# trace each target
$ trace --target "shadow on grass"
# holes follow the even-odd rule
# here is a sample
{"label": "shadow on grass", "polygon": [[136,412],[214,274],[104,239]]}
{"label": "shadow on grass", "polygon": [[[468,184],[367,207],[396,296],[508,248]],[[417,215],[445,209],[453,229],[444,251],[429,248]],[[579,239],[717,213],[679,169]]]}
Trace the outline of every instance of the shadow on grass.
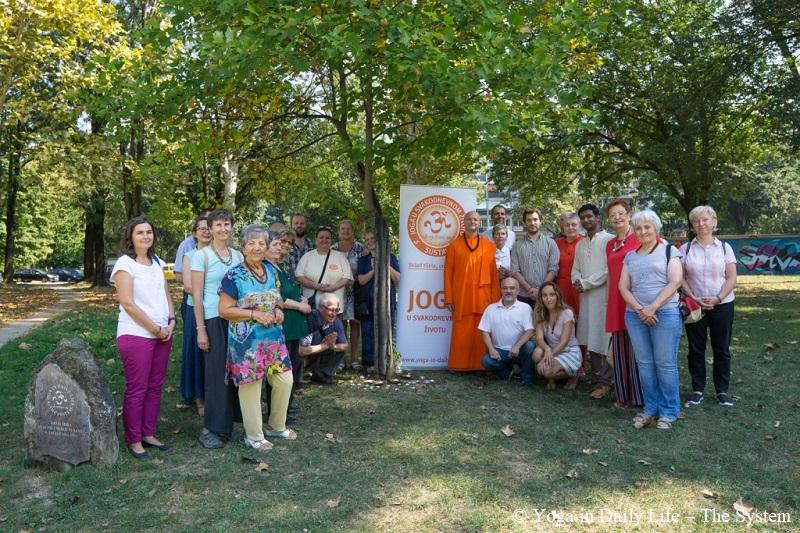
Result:
{"label": "shadow on grass", "polygon": [[[273,451],[263,456],[234,443],[219,451],[203,450],[195,439],[201,423],[191,409],[176,409],[179,361],[177,341],[164,394],[159,434],[175,446],[174,453],[157,455],[158,462],[139,464],[124,453],[112,468],[80,467],[69,472],[45,474],[23,467],[22,405],[32,371],[63,335],[87,339],[119,400],[124,382],[114,340],[116,313],[101,309],[66,316],[0,350],[0,423],[7,438],[0,453],[0,517],[4,529],[164,529],[241,529],[257,527],[283,531],[400,530],[475,531],[498,530],[564,530],[537,509],[556,510],[569,530],[650,530],[661,524],[671,531],[726,530],[736,526],[733,505],[739,499],[752,502],[759,511],[791,513],[792,524],[760,524],[760,528],[794,530],[800,511],[797,447],[800,400],[794,380],[800,370],[791,341],[798,340],[798,283],[765,298],[744,288],[738,297],[731,393],[739,398],[734,409],[722,410],[711,399],[689,411],[672,432],[632,429],[633,412],[610,409],[610,400],[590,401],[587,384],[574,391],[546,392],[540,382],[531,390],[479,377],[423,372],[435,382],[422,390],[401,386],[369,389],[357,378],[333,388],[308,387],[297,403],[304,408],[297,442],[277,441]],[[703,508],[730,513],[730,523],[706,523]],[[684,348],[679,359],[683,396],[689,392]],[[252,460],[266,460],[270,469],[258,473]],[[680,520],[667,525],[668,510],[678,513]],[[499,430],[509,424],[516,433],[507,438]],[[325,441],[325,432],[335,433],[337,444]],[[764,351],[766,343],[778,343],[778,349]]]}

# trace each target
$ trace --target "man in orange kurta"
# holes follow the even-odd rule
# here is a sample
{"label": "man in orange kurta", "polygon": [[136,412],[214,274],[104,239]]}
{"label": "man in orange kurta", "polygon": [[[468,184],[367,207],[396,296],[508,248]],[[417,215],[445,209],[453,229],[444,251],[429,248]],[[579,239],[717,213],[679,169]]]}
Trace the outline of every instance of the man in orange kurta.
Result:
{"label": "man in orange kurta", "polygon": [[480,218],[477,212],[472,211],[465,214],[463,235],[453,240],[446,252],[444,275],[445,297],[444,302],[450,309],[453,315],[452,330],[448,361],[448,367],[455,371],[477,371],[484,370],[480,362],[486,350],[478,326],[483,313],[487,306],[500,299],[499,279],[495,261],[495,246],[492,241],[479,235]]}

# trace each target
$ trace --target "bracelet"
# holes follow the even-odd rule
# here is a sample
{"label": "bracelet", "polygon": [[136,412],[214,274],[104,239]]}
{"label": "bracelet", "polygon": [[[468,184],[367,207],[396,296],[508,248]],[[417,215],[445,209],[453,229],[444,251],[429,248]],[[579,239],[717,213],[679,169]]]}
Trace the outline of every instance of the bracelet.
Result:
{"label": "bracelet", "polygon": [[253,319],[253,310],[250,310],[249,313],[249,320],[252,321]]}
{"label": "bracelet", "polygon": [[176,322],[176,318],[175,316],[171,316],[169,317],[168,318],[168,324],[172,322]]}
{"label": "bracelet", "polygon": [[206,326],[204,325],[198,325],[196,328],[197,330],[206,329]]}

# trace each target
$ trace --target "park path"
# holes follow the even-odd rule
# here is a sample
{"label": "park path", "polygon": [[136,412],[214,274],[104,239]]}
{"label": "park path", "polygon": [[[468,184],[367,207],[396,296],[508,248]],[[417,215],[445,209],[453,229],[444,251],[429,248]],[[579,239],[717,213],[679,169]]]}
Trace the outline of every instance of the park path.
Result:
{"label": "park path", "polygon": [[15,320],[0,328],[0,347],[12,340],[25,334],[49,320],[67,311],[77,304],[80,294],[78,290],[66,285],[60,286],[56,285],[51,288],[59,292],[60,299],[57,303],[45,308],[26,318]]}

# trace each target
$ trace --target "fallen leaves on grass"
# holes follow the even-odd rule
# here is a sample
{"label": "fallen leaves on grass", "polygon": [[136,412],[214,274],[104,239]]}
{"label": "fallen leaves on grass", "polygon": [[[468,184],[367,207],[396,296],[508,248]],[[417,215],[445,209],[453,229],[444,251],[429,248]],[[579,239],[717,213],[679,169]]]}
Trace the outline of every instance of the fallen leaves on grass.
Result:
{"label": "fallen leaves on grass", "polygon": [[592,455],[597,453],[598,451],[598,450],[591,448],[587,448],[582,450],[582,453],[586,455]]}
{"label": "fallen leaves on grass", "polygon": [[768,441],[772,441],[776,439],[775,438],[773,435],[768,435],[770,434],[766,435],[765,434],[764,440]]}
{"label": "fallen leaves on grass", "polygon": [[780,344],[771,342],[769,343],[764,344],[764,349],[767,351],[771,351],[776,349],[780,347]]}
{"label": "fallen leaves on grass", "polygon": [[148,490],[148,496],[151,497],[156,493],[156,488],[152,488],[149,492]]}
{"label": "fallen leaves on grass", "polygon": [[340,442],[338,438],[336,437],[334,433],[330,432],[326,432],[325,435],[325,439],[324,437],[325,442],[336,443]]}
{"label": "fallen leaves on grass", "polygon": [[336,498],[332,499],[326,501],[326,506],[329,508],[334,508],[338,507],[341,501],[341,496],[337,496]]}
{"label": "fallen leaves on grass", "polygon": [[479,435],[475,433],[470,433],[464,432],[463,435],[470,438],[477,439],[479,438]]}
{"label": "fallen leaves on grass", "polygon": [[775,421],[773,425],[774,428],[780,428],[782,426],[782,422],[780,421]]}
{"label": "fallen leaves on grass", "polygon": [[168,393],[172,393],[176,392],[176,388],[172,383],[163,389]]}
{"label": "fallen leaves on grass", "polygon": [[57,292],[51,289],[45,289],[26,287],[16,287],[12,288],[8,287],[0,287],[0,325],[12,321],[24,318],[33,315],[39,311],[56,304],[59,300],[60,296]]}
{"label": "fallen leaves on grass", "polygon": [[709,489],[703,489],[702,488],[701,493],[704,497],[711,499],[718,499],[720,495],[716,492]]}
{"label": "fallen leaves on grass", "polygon": [[567,472],[566,477],[569,479],[578,479],[579,475],[576,469],[571,469],[571,470]]}
{"label": "fallen leaves on grass", "polygon": [[125,478],[121,478],[123,479],[119,479],[118,482],[120,485],[124,485],[128,483],[128,480]]}
{"label": "fallen leaves on grass", "polygon": [[598,461],[598,464],[604,467],[608,467],[609,463],[605,461]]}
{"label": "fallen leaves on grass", "polygon": [[733,509],[742,515],[748,516],[755,511],[755,506],[750,502],[740,499],[733,504]]}
{"label": "fallen leaves on grass", "polygon": [[758,401],[754,404],[754,409],[759,410],[763,410],[764,406],[764,405],[762,402]]}
{"label": "fallen leaves on grass", "polygon": [[163,464],[165,460],[156,458],[157,459],[152,459],[152,463],[158,465]]}
{"label": "fallen leaves on grass", "polygon": [[640,464],[647,466],[651,465],[652,463],[644,459],[639,459],[638,462]]}
{"label": "fallen leaves on grass", "polygon": [[510,425],[507,425],[500,430],[506,437],[510,437],[514,435],[515,433],[511,427]]}
{"label": "fallen leaves on grass", "polygon": [[29,343],[23,342],[18,345],[19,349],[28,351],[31,347],[31,346]]}
{"label": "fallen leaves on grass", "polygon": [[255,471],[260,472],[265,472],[268,470],[269,466],[267,463],[263,462],[259,462],[255,467]]}

